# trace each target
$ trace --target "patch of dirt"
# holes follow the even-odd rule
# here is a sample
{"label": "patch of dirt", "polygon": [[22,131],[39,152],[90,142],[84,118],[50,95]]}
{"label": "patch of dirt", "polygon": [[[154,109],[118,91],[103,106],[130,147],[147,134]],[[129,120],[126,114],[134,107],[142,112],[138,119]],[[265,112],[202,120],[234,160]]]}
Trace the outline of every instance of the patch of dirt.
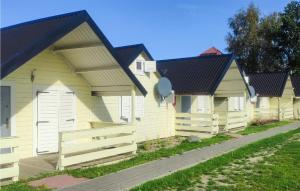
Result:
{"label": "patch of dirt", "polygon": [[142,142],[138,144],[138,151],[136,151],[141,153],[146,152],[152,152],[158,150],[162,148],[170,148],[175,146],[181,144],[183,140],[186,140],[186,137],[176,136],[172,136],[174,137],[162,138],[153,140]]}
{"label": "patch of dirt", "polygon": [[[253,173],[253,168],[255,164],[262,163],[269,165],[265,160],[265,159],[270,157],[276,153],[283,145],[291,141],[300,141],[300,133],[294,135],[288,140],[284,143],[280,145],[277,145],[253,154],[249,156],[245,156],[245,158],[243,159],[236,160],[229,164],[230,165],[223,166],[220,168],[216,169],[208,174],[204,175],[202,175],[198,181],[196,179],[196,183],[192,190],[194,190],[203,191],[208,189],[210,185],[219,186],[229,186],[234,185],[234,179],[237,178],[242,177],[239,175],[245,174],[249,174]],[[242,181],[246,181],[248,180],[244,180]]]}

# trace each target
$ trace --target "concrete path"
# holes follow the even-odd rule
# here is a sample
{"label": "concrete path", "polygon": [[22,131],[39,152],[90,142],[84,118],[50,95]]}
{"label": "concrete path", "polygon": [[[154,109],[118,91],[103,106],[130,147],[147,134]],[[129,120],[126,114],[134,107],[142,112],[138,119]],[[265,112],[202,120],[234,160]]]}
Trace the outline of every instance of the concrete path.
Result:
{"label": "concrete path", "polygon": [[60,189],[62,191],[108,191],[127,190],[141,184],[154,179],[168,175],[178,170],[185,169],[207,160],[239,148],[253,142],[279,134],[287,132],[296,129],[300,127],[300,121],[287,125],[275,128],[262,132],[227,141],[222,143],[190,151],[187,152],[181,155],[177,155],[172,157],[150,162],[145,164],[134,167],[120,171],[119,172],[92,179],[73,186],[67,187]]}

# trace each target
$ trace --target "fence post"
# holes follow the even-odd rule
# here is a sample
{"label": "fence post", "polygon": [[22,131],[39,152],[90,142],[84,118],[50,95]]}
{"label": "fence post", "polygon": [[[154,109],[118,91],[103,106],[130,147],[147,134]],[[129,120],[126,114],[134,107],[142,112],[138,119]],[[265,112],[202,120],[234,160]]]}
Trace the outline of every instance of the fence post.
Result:
{"label": "fence post", "polygon": [[58,157],[57,170],[64,170],[64,166],[62,164],[62,160],[64,159],[64,155],[62,153],[62,140],[63,142],[62,137],[62,133],[64,132],[59,132],[59,148],[58,146],[59,152],[57,153],[59,153]]}

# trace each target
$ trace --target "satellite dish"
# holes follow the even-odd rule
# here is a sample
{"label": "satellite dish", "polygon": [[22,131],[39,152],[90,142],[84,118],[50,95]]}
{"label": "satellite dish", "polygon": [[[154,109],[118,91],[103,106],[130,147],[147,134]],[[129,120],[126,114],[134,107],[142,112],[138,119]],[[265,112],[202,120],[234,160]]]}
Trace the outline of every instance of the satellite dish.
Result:
{"label": "satellite dish", "polygon": [[160,96],[165,97],[166,97],[171,94],[172,88],[172,87],[171,83],[169,79],[165,77],[162,77],[157,84],[157,90]]}
{"label": "satellite dish", "polygon": [[174,103],[175,99],[175,94],[173,90],[171,92],[165,99],[167,102],[168,103]]}
{"label": "satellite dish", "polygon": [[254,87],[253,86],[249,86],[250,97],[250,101],[253,103],[257,102],[257,98]]}
{"label": "satellite dish", "polygon": [[256,96],[254,87],[253,86],[249,86],[250,97],[252,97]]}

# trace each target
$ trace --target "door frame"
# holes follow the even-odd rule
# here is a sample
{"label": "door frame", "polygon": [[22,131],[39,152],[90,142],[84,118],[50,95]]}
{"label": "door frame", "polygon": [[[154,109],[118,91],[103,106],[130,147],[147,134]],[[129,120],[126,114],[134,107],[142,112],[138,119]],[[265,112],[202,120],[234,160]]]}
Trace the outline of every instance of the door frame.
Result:
{"label": "door frame", "polygon": [[11,136],[16,136],[16,117],[15,104],[16,106],[15,99],[15,83],[11,81],[4,81],[0,80],[0,86],[9,86],[10,88],[10,94],[11,110],[10,120],[11,132]]}
{"label": "door frame", "polygon": [[44,85],[33,85],[33,89],[32,93],[33,97],[33,103],[32,101],[33,109],[33,135],[32,142],[33,140],[32,152],[34,157],[37,156],[38,156],[37,149],[37,141],[38,143],[37,136],[37,116],[38,114],[37,109],[38,111],[37,104],[37,96],[36,92],[39,91],[49,91],[53,90],[64,91],[72,91],[75,93],[74,102],[74,116],[75,120],[74,127],[74,131],[77,127],[77,107],[76,103],[77,97],[76,91],[72,88],[60,85],[48,85],[50,86]]}

